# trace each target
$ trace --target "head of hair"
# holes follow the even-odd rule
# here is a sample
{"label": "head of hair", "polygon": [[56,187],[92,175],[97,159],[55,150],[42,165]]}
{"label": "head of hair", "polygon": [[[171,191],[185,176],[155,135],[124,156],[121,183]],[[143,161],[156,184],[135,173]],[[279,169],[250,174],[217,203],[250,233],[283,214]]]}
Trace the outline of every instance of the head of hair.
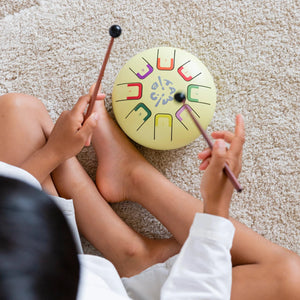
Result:
{"label": "head of hair", "polygon": [[17,180],[0,176],[0,299],[4,300],[19,299],[25,300],[42,299],[76,299],[79,277],[79,265],[76,247],[69,227],[62,213],[50,198],[43,192],[36,189],[29,185]]}

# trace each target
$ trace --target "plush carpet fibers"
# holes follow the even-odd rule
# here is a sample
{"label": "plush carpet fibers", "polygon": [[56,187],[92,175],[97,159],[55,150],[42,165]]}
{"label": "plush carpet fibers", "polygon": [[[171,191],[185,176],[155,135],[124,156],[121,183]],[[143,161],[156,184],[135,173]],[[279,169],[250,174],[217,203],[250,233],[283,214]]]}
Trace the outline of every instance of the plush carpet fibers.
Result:
{"label": "plush carpet fibers", "polygon": [[[234,193],[231,209],[231,215],[268,239],[300,254],[300,212],[299,195],[300,189],[299,162],[300,158],[299,113],[299,49],[300,17],[299,2],[295,0],[234,1],[162,0],[118,0],[0,0],[0,94],[15,92],[31,94],[43,100],[54,122],[63,110],[70,109],[81,94],[87,92],[89,87],[96,79],[109,42],[108,29],[114,23],[122,25],[123,34],[114,46],[103,81],[103,89],[107,96],[107,108],[112,113],[111,94],[114,81],[119,71],[126,61],[140,51],[157,46],[170,46],[185,49],[199,58],[209,69],[214,79],[217,90],[217,105],[213,119],[208,129],[209,133],[215,130],[234,129],[235,114],[243,113],[246,124],[246,139],[243,170],[239,178],[245,189],[241,194]],[[145,157],[168,178],[177,185],[201,199],[199,188],[201,177],[198,167],[197,153],[206,145],[200,137],[185,148],[169,151],[157,151],[138,147]],[[152,216],[140,206],[128,202],[113,206],[118,214],[135,229],[149,236],[162,237],[170,235],[166,229]],[[92,147],[84,150],[78,157],[90,175],[95,178],[96,160]],[[94,249],[84,240],[85,250],[90,253],[95,253]]]}

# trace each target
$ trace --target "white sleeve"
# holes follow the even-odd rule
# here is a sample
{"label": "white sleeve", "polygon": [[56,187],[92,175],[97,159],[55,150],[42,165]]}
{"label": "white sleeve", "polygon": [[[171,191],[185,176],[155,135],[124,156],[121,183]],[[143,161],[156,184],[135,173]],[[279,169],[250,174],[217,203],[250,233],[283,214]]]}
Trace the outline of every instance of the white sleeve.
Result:
{"label": "white sleeve", "polygon": [[23,169],[20,168],[0,161],[0,175],[6,177],[16,179],[24,182],[31,185],[40,190],[42,189],[41,185],[37,179],[31,174]]}
{"label": "white sleeve", "polygon": [[83,254],[79,254],[78,256],[80,264],[80,277],[77,296],[76,300],[97,300],[101,299],[110,300],[130,300],[120,278],[115,268],[112,263],[105,259],[101,257]]}
{"label": "white sleeve", "polygon": [[224,218],[206,214],[201,214],[197,213],[190,231],[189,236],[182,248],[168,278],[163,286],[161,290],[161,300],[174,299],[199,299],[206,300],[230,299],[231,292],[232,272],[232,267],[230,251],[232,244],[235,229],[232,223],[228,220]]}

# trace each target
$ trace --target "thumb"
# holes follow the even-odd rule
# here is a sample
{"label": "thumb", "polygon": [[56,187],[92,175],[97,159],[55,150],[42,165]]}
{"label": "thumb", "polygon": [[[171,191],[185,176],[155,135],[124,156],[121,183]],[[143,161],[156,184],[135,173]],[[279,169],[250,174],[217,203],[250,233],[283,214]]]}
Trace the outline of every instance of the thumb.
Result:
{"label": "thumb", "polygon": [[219,168],[220,172],[224,168],[226,160],[226,145],[224,141],[225,140],[216,140],[213,146],[212,153],[212,155],[210,163],[210,167],[215,169],[216,172]]}
{"label": "thumb", "polygon": [[98,119],[99,117],[97,112],[93,112],[84,123],[81,129],[80,130],[80,134],[85,138],[86,142],[86,143],[90,143],[90,141],[93,131],[97,124]]}

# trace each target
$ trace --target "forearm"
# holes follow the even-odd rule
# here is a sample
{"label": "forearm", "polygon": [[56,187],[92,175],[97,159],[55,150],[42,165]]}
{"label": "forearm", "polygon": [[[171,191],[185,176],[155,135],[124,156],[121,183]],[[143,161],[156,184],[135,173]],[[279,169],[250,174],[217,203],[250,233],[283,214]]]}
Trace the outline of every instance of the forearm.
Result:
{"label": "forearm", "polygon": [[58,154],[54,151],[46,144],[41,148],[39,149],[35,152],[22,163],[20,167],[30,173],[42,184],[45,180],[51,173],[62,161],[62,160]]}
{"label": "forearm", "polygon": [[227,181],[223,188],[222,189],[222,196],[221,196],[217,198],[211,197],[210,201],[204,199],[204,201],[203,212],[209,214],[229,219],[229,212],[231,200],[232,195],[234,190],[232,184],[230,183],[228,179]]}

